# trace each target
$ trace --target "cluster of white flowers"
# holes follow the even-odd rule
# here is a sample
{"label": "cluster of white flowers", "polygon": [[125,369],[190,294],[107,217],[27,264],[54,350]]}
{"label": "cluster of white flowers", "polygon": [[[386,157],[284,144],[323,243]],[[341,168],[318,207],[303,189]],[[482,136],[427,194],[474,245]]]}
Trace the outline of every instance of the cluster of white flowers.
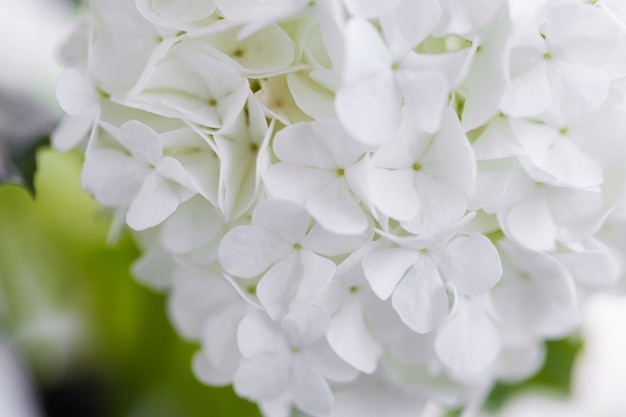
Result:
{"label": "cluster of white flowers", "polygon": [[56,149],[84,148],[83,187],[114,214],[114,228],[127,226],[136,231],[144,253],[132,269],[141,282],[169,292],[169,314],[180,334],[203,345],[192,362],[197,378],[211,385],[233,385],[238,395],[257,402],[265,416],[386,417],[417,416],[431,402],[443,408],[477,407],[495,381],[522,378],[534,373],[543,360],[543,340],[568,335],[579,324],[579,304],[590,292],[616,288],[624,271],[626,216],[626,11],[619,0],[94,0],[89,24],[79,31],[62,52],[69,66],[59,79],[57,97],[67,114],[52,138]]}

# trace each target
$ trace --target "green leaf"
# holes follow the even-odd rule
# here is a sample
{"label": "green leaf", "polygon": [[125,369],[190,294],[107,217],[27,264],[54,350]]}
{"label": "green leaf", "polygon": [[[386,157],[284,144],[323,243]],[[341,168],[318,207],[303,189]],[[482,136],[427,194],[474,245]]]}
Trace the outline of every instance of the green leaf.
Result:
{"label": "green leaf", "polygon": [[50,142],[50,135],[46,134],[35,140],[28,142],[25,146],[15,149],[8,147],[5,163],[5,170],[0,171],[0,184],[7,182],[17,184],[23,186],[34,198],[35,194],[34,178],[37,167],[36,158],[37,153],[40,148],[49,146]]}
{"label": "green leaf", "polygon": [[33,197],[35,193],[34,176],[36,168],[36,152],[43,146],[49,144],[51,133],[58,121],[58,117],[47,107],[28,95],[16,94],[0,89],[0,183],[11,183],[20,185],[27,189]]}

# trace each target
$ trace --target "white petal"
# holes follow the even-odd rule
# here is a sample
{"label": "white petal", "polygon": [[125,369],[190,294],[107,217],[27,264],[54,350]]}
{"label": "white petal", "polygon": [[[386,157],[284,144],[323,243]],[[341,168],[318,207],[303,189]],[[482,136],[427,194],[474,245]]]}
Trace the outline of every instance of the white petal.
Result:
{"label": "white petal", "polygon": [[294,165],[331,170],[337,168],[337,164],[325,143],[320,137],[317,129],[325,127],[321,123],[299,123],[287,127],[276,134],[273,143],[273,149],[275,154],[282,162]]}
{"label": "white petal", "polygon": [[418,214],[414,219],[407,221],[401,223],[402,227],[411,233],[432,235],[440,232],[460,220],[465,213],[467,203],[463,192],[445,183],[432,178],[424,174],[419,174],[414,176],[414,190],[417,192],[420,203],[420,210]]}
{"label": "white petal", "polygon": [[322,293],[333,277],[335,273],[336,267],[335,263],[331,260],[318,255],[308,250],[302,249],[299,252],[303,270],[302,282],[294,300],[295,303],[306,303],[311,302]]}
{"label": "white petal", "polygon": [[390,0],[386,1],[370,0],[343,0],[349,12],[354,15],[365,18],[376,18],[388,13],[396,7],[400,2],[400,0]]}
{"label": "white petal", "polygon": [[192,198],[183,204],[164,222],[161,233],[161,242],[166,249],[174,253],[185,253],[197,248],[215,238],[222,226],[221,218],[215,208],[201,196],[197,196]]}
{"label": "white petal", "polygon": [[282,163],[276,163],[267,170],[263,178],[264,182],[269,194],[273,197],[293,201],[299,203],[303,203],[314,195],[318,193],[325,188],[333,181],[337,178],[337,172],[300,166],[289,165]]}
{"label": "white petal", "polygon": [[367,145],[376,145],[386,142],[398,132],[400,124],[401,95],[396,85],[393,71],[386,71],[354,84],[346,85],[337,91],[335,102],[335,108],[338,119],[355,140]]}
{"label": "white petal", "polygon": [[233,387],[235,391],[239,396],[257,401],[276,397],[289,388],[289,379],[290,367],[287,358],[277,355],[266,355],[258,356],[252,359],[242,361],[235,375],[233,383]]}
{"label": "white petal", "polygon": [[284,69],[292,63],[295,57],[294,44],[290,37],[279,25],[274,23],[245,38],[239,36],[240,28],[234,28],[228,31],[219,32],[205,39],[213,47],[224,53],[229,61],[234,61],[243,67],[244,71],[259,74],[265,74]]}
{"label": "white petal", "polygon": [[419,256],[412,250],[400,248],[391,248],[375,251],[366,255],[362,261],[365,276],[374,292],[380,299],[385,300],[390,296],[400,281],[407,272],[415,263],[419,261]]}
{"label": "white petal", "polygon": [[442,362],[457,372],[464,374],[475,374],[485,370],[495,361],[500,349],[500,341],[492,320],[480,306],[465,300],[460,300],[457,312],[449,322],[440,330],[435,342],[435,348],[438,356]]}
{"label": "white petal", "polygon": [[304,273],[302,264],[297,252],[292,252],[290,255],[275,264],[263,277],[257,286],[256,294],[261,304],[272,319],[277,320],[286,315],[289,311],[291,303],[295,298],[302,282],[302,278]]}
{"label": "white petal", "polygon": [[225,235],[220,244],[218,255],[219,260],[223,268],[229,273],[242,278],[251,278],[260,274],[265,271],[268,267],[286,256],[293,251],[293,246],[289,244],[272,232],[262,228],[253,226],[241,226],[233,229]]}
{"label": "white petal", "polygon": [[145,177],[148,173],[148,167],[144,164],[115,150],[103,149],[97,149],[87,154],[83,168],[81,183],[83,188],[94,195],[97,201],[106,206],[128,206],[140,188]]}
{"label": "white petal", "polygon": [[331,389],[325,379],[316,371],[303,364],[296,361],[293,368],[293,380],[292,391],[294,399],[294,404],[302,411],[315,415],[325,415],[332,409],[333,397]]}
{"label": "white petal", "polygon": [[236,302],[214,312],[205,320],[202,337],[203,352],[209,364],[222,375],[230,375],[231,381],[242,357],[238,347],[237,335],[240,322],[244,316],[247,306],[243,303]]}
{"label": "white petal", "polygon": [[[443,114],[442,126],[433,142],[420,160],[424,172],[439,181],[444,182],[461,190],[468,196],[474,192],[476,173],[476,159],[472,148],[455,113],[450,109],[446,109]],[[456,150],[451,153],[451,149]]]}
{"label": "white petal", "polygon": [[343,79],[346,84],[353,85],[360,82],[371,79],[382,72],[389,71],[393,62],[391,55],[376,29],[370,22],[362,19],[351,19],[345,25],[344,33],[346,45]]}
{"label": "white petal", "polygon": [[162,145],[156,132],[152,129],[139,121],[132,120],[123,124],[120,128],[118,140],[125,147],[136,157],[142,159],[149,164],[156,165],[162,157]]}
{"label": "white petal", "polygon": [[416,217],[420,210],[420,200],[414,186],[414,172],[409,169],[387,170],[389,169],[373,169],[370,174],[370,200],[376,207],[380,211],[387,216],[400,221],[405,221],[410,220]]}
{"label": "white petal", "polygon": [[315,119],[330,118],[335,116],[334,103],[334,96],[333,92],[314,80],[308,75],[296,73],[290,73],[287,77],[288,86],[297,105],[307,115]]}
{"label": "white petal", "polygon": [[433,263],[427,259],[411,267],[397,286],[392,296],[392,305],[404,323],[415,332],[423,334],[438,328],[444,321],[448,313],[448,298],[444,283]]}
{"label": "white petal", "polygon": [[146,176],[140,189],[130,205],[126,217],[127,224],[134,230],[143,230],[155,226],[160,223],[168,217],[175,211],[179,204],[179,199],[177,195],[162,177],[155,172],[152,172]]}
{"label": "white petal", "polygon": [[547,74],[547,63],[541,60],[541,55],[537,53],[535,65],[531,66],[529,70],[512,80],[511,84],[504,96],[501,106],[502,111],[508,115],[514,117],[534,117],[542,114],[551,107],[550,86]]}
{"label": "white petal", "polygon": [[340,236],[330,232],[316,223],[304,239],[302,246],[307,248],[318,254],[330,257],[350,253],[355,251],[369,241],[369,235],[345,236]]}
{"label": "white petal", "polygon": [[259,203],[255,209],[252,216],[252,224],[270,231],[281,237],[285,242],[295,244],[301,243],[311,223],[311,217],[304,208],[294,203],[282,200],[276,200],[268,199]]}
{"label": "white petal", "polygon": [[294,308],[284,317],[281,323],[281,327],[287,339],[292,347],[301,348],[306,347],[325,335],[330,325],[330,318],[326,312],[319,306],[311,304],[306,304]]}
{"label": "white petal", "polygon": [[280,328],[268,317],[266,313],[260,310],[255,310],[244,317],[239,324],[237,332],[237,343],[240,351],[244,358],[251,358],[274,353],[278,354],[288,348]]}
{"label": "white petal", "polygon": [[199,381],[211,386],[223,386],[230,385],[232,382],[234,373],[226,369],[222,369],[211,364],[206,357],[206,356],[202,351],[195,354],[192,361],[192,369],[194,374]]}
{"label": "white petal", "polygon": [[330,231],[341,235],[356,235],[365,232],[368,226],[368,218],[360,207],[357,199],[350,191],[345,181],[341,178],[337,178],[318,194],[309,199],[306,203],[306,207],[309,212],[317,221],[317,222]]}
{"label": "white petal", "polygon": [[78,145],[94,127],[95,120],[97,116],[97,112],[95,110],[94,112],[85,114],[78,116],[65,115],[56,127],[51,137],[52,146],[56,149],[62,151],[66,151]]}
{"label": "white petal", "polygon": [[426,132],[433,133],[437,131],[441,123],[441,119],[443,111],[448,99],[449,89],[447,80],[442,74],[432,71],[424,71],[398,70],[396,76],[396,80],[404,101],[404,105],[410,116],[417,126]]}
{"label": "white petal", "polygon": [[336,353],[345,361],[359,370],[369,374],[373,373],[376,369],[379,358],[382,352],[382,347],[378,341],[372,335],[365,322],[360,303],[353,298],[337,313],[333,316],[330,328],[327,335],[328,342]]}
{"label": "white petal", "polygon": [[507,212],[502,215],[503,221],[500,223],[507,234],[526,247],[537,250],[553,250],[555,246],[556,232],[556,226],[551,214],[543,197],[542,193],[536,192],[514,206]]}
{"label": "white petal", "polygon": [[[380,23],[387,43],[394,51],[394,56],[412,49],[422,41],[427,38],[438,22],[441,12],[441,8],[437,0],[422,0],[418,1],[408,0],[402,0],[397,7],[380,18]],[[389,2],[377,2],[386,4]]]}
{"label": "white petal", "polygon": [[488,238],[481,234],[474,234],[467,236],[461,236],[454,239],[445,247],[445,253],[439,269],[444,279],[452,281],[460,293],[464,295],[479,295],[487,292],[499,281],[502,275],[502,268],[498,253]]}
{"label": "white petal", "polygon": [[172,274],[176,265],[170,254],[159,247],[144,252],[140,258],[133,263],[132,268],[132,274],[143,284],[157,290],[164,290],[170,286]]}
{"label": "white petal", "polygon": [[59,77],[56,87],[56,96],[60,106],[67,113],[72,116],[77,116],[92,113],[98,108],[98,98],[92,82],[86,75],[73,68],[70,68],[63,71]]}

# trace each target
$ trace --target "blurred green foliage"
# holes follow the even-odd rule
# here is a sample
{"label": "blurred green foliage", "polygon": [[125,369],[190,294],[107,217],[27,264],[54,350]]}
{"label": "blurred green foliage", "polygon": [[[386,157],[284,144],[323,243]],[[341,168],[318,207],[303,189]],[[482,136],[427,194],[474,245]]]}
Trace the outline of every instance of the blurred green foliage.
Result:
{"label": "blurred green foliage", "polygon": [[106,416],[163,417],[260,416],[255,406],[236,397],[231,388],[211,388],[201,385],[192,374],[190,366],[192,355],[199,347],[182,341],[175,333],[167,318],[165,296],[142,287],[130,276],[129,269],[138,252],[130,236],[126,235],[113,247],[105,247],[110,220],[93,200],[80,189],[79,179],[82,160],[79,154],[62,154],[44,148],[38,155],[39,170],[35,179],[37,194],[34,200],[24,189],[13,185],[0,185],[0,335],[14,344],[43,390],[86,375],[95,376],[100,383]]}
{"label": "blurred green foliage", "polygon": [[498,410],[509,400],[514,396],[523,391],[532,390],[542,390],[559,397],[567,397],[571,395],[571,389],[573,365],[576,358],[583,348],[583,340],[578,336],[571,336],[567,338],[559,340],[551,340],[545,342],[546,356],[542,369],[534,376],[528,380],[517,383],[506,383],[500,382],[495,385],[485,404],[485,409],[493,411]]}

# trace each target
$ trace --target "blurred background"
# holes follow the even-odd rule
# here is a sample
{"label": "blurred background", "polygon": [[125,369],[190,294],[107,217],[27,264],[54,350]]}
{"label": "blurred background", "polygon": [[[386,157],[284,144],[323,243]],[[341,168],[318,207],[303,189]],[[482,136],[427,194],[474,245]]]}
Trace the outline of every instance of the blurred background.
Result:
{"label": "blurred background", "polygon": [[[55,84],[62,67],[55,55],[66,38],[79,26],[86,12],[78,0],[25,0],[0,2],[0,107],[0,417],[109,417],[118,416],[141,417],[260,416],[252,404],[236,398],[231,388],[208,388],[196,381],[190,370],[191,357],[198,347],[182,341],[174,332],[166,316],[165,297],[141,286],[130,276],[129,268],[139,254],[130,236],[124,236],[113,246],[106,246],[109,218],[80,188],[79,181],[82,159],[79,153],[57,153],[44,144],[62,113],[55,100]],[[539,375],[522,384],[496,386],[483,412],[483,416],[520,417],[623,417],[626,413],[626,324],[626,300],[615,297],[595,297],[585,308],[586,317],[581,333],[564,340],[547,343],[547,361]],[[35,161],[37,165],[36,176],[31,176]]]}

